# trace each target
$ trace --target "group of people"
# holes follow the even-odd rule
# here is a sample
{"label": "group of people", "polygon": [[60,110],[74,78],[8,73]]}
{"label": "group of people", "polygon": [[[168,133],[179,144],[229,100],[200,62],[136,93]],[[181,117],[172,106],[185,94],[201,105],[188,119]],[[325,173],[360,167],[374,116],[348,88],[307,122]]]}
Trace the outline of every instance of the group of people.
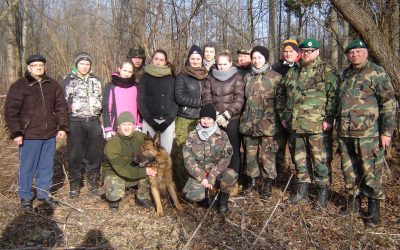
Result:
{"label": "group of people", "polygon": [[[26,75],[10,86],[5,105],[5,117],[12,138],[20,147],[19,193],[22,209],[31,209],[35,194],[40,202],[55,206],[55,201],[49,197],[55,148],[55,139],[67,136],[68,172],[70,187],[69,198],[76,198],[80,196],[81,176],[81,164],[85,165],[88,188],[90,196],[99,197],[103,190],[111,209],[117,209],[127,187],[137,185],[136,203],[147,208],[152,207],[146,175],[155,176],[157,172],[147,167],[141,167],[133,160],[140,150],[147,132],[152,135],[160,131],[161,145],[172,155],[178,187],[183,187],[184,199],[209,206],[212,190],[219,189],[218,211],[226,214],[230,195],[240,179],[244,184],[243,194],[254,192],[265,199],[271,196],[278,169],[282,167],[287,143],[297,171],[297,191],[288,199],[293,205],[308,198],[309,185],[313,182],[317,185],[318,195],[315,208],[321,210],[327,208],[331,179],[333,129],[337,130],[342,167],[348,199],[348,212],[359,212],[361,195],[368,198],[368,224],[378,224],[380,200],[384,199],[382,180],[384,150],[390,143],[395,125],[396,102],[392,85],[383,68],[368,60],[368,46],[359,39],[352,41],[345,50],[350,65],[339,73],[319,58],[319,43],[310,37],[299,44],[294,39],[284,40],[281,60],[270,66],[268,48],[261,46],[238,50],[236,67],[231,53],[226,50],[219,52],[216,44],[208,43],[202,48],[194,45],[190,48],[184,67],[177,76],[165,50],[155,50],[149,64],[145,66],[145,50],[138,45],[130,49],[126,61],[122,62],[117,72],[112,74],[112,81],[103,87],[99,79],[91,73],[93,58],[83,51],[75,57],[74,66],[61,85],[45,74],[46,59],[39,54],[28,57]],[[103,169],[104,181],[101,191],[99,185],[101,164]],[[32,192],[32,178],[35,182],[36,192]],[[245,152],[242,160],[241,147]],[[103,148],[105,158],[102,164]],[[107,141],[104,148],[103,139]],[[174,138],[176,143],[173,151]]]}

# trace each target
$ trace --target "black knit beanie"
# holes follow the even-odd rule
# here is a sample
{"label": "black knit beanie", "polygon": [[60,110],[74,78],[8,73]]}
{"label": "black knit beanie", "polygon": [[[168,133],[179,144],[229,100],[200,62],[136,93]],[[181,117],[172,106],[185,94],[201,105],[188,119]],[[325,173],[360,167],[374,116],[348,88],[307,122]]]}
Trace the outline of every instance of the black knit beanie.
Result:
{"label": "black knit beanie", "polygon": [[216,118],[216,110],[214,106],[210,103],[207,104],[201,108],[200,113],[200,118],[207,117],[212,118],[215,122]]}
{"label": "black knit beanie", "polygon": [[203,52],[200,47],[196,45],[192,45],[190,49],[189,48],[188,56],[188,60],[189,58],[192,54],[197,54],[201,56],[203,59]]}
{"label": "black knit beanie", "polygon": [[89,53],[85,52],[82,52],[78,53],[75,57],[75,65],[76,67],[78,63],[82,60],[86,60],[90,62],[91,65],[92,63],[92,58]]}
{"label": "black knit beanie", "polygon": [[269,52],[267,48],[263,46],[255,46],[251,51],[250,56],[251,54],[251,58],[253,57],[253,53],[255,52],[259,52],[261,54],[265,57],[265,61],[268,61],[269,59]]}

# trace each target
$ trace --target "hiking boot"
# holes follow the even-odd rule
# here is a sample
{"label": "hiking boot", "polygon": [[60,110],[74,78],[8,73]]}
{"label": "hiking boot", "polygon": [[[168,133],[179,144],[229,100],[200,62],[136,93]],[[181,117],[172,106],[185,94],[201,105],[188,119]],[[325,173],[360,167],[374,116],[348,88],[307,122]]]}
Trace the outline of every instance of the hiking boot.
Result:
{"label": "hiking boot", "polygon": [[321,211],[327,207],[328,200],[329,196],[329,186],[319,186],[318,189],[318,199],[317,203],[314,210]]}
{"label": "hiking boot", "polygon": [[274,179],[270,178],[265,178],[264,181],[264,183],[260,193],[260,197],[264,199],[266,199],[270,197],[272,193],[272,186]]}
{"label": "hiking boot", "polygon": [[298,185],[297,193],[291,197],[289,199],[289,203],[294,204],[296,204],[303,200],[307,200],[308,199],[308,195],[309,183],[301,182]]}
{"label": "hiking boot", "polygon": [[114,211],[118,211],[119,207],[120,200],[116,200],[118,201],[108,201],[109,207],[110,209]]}
{"label": "hiking boot", "polygon": [[254,191],[258,193],[259,192],[258,181],[259,177],[252,177],[248,176],[248,180],[247,187],[240,193],[243,195],[245,195]]}
{"label": "hiking boot", "polygon": [[49,206],[48,207],[53,209],[57,207],[59,203],[51,198],[38,198],[37,200],[43,205]]}
{"label": "hiking boot", "polygon": [[70,181],[70,187],[69,198],[74,199],[79,197],[80,191],[80,178],[76,178],[75,180]]}
{"label": "hiking boot", "polygon": [[365,224],[367,225],[365,226],[370,226],[370,227],[378,224],[380,220],[380,200],[378,199],[368,198],[368,217]]}
{"label": "hiking boot", "polygon": [[218,209],[219,213],[224,214],[228,211],[228,202],[230,194],[228,193],[221,192],[219,200],[219,205]]}
{"label": "hiking boot", "polygon": [[360,209],[360,197],[356,195],[357,196],[351,195],[348,196],[347,205],[347,213],[359,213]]}
{"label": "hiking boot", "polygon": [[142,207],[147,209],[151,209],[153,206],[150,200],[145,198],[146,199],[142,199],[136,198],[136,204]]}
{"label": "hiking boot", "polygon": [[93,198],[101,199],[100,198],[100,192],[98,188],[99,188],[99,173],[88,173],[87,176],[87,181],[89,193],[87,194]]}
{"label": "hiking boot", "polygon": [[98,188],[93,188],[95,189],[89,189],[88,195],[93,198],[99,199],[101,198],[101,194]]}
{"label": "hiking boot", "polygon": [[33,207],[32,200],[21,199],[20,205],[20,209],[26,211],[32,211]]}

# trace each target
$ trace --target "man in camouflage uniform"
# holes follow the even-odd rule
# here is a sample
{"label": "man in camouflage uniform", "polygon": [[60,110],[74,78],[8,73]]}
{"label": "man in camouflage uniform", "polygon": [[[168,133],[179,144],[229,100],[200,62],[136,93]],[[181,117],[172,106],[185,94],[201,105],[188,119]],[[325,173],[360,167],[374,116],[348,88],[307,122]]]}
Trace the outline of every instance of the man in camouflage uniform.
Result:
{"label": "man in camouflage uniform", "polygon": [[276,100],[277,86],[281,79],[281,75],[278,73],[269,69],[270,67],[268,63],[269,51],[264,46],[256,46],[251,50],[252,68],[252,72],[246,75],[244,79],[245,83],[245,93],[246,101],[244,111],[240,118],[240,124],[239,129],[240,133],[244,135],[244,140],[246,159],[246,175],[250,178],[248,191],[258,191],[258,180],[260,176],[263,178],[264,184],[260,194],[262,198],[267,198],[271,196],[272,190],[272,184],[277,175],[275,158],[278,147],[276,140],[277,124]]}
{"label": "man in camouflage uniform", "polygon": [[137,84],[139,83],[144,73],[145,60],[146,58],[144,49],[140,46],[138,45],[133,46],[135,47],[130,48],[129,53],[128,51],[127,59],[129,59],[132,63],[134,67],[134,72],[133,72],[135,76],[135,80]]}
{"label": "man in camouflage uniform", "polygon": [[307,160],[307,156],[312,159],[313,171],[313,178],[318,187],[318,204],[315,209],[321,209],[326,207],[328,199],[330,182],[329,177],[328,155],[332,149],[325,138],[327,135],[331,141],[330,132],[336,112],[336,97],[335,93],[337,86],[337,78],[329,66],[321,62],[319,55],[319,43],[314,39],[306,39],[299,45],[302,56],[299,67],[290,69],[280,84],[278,92],[278,107],[283,127],[288,128],[290,132],[290,139],[293,146],[292,153],[297,171],[298,187],[297,193],[290,198],[290,202],[294,204],[300,201],[308,198],[308,191],[311,180],[311,175],[308,170],[312,168]]}
{"label": "man in camouflage uniform", "polygon": [[240,48],[237,51],[237,62],[236,66],[238,71],[242,76],[244,79],[244,77],[247,73],[251,73],[251,59],[250,54],[251,50],[250,49]]}
{"label": "man in camouflage uniform", "polygon": [[368,216],[367,225],[378,224],[380,215],[380,200],[384,199],[382,180],[384,150],[389,146],[396,122],[395,113],[395,104],[394,91],[388,76],[383,68],[368,60],[368,50],[366,44],[360,40],[353,40],[348,46],[345,51],[350,64],[341,75],[340,83],[338,132],[342,169],[344,175],[345,187],[349,195],[348,200],[348,210],[357,213],[361,205],[359,195],[362,194],[368,197]]}
{"label": "man in camouflage uniform", "polygon": [[214,190],[217,183],[221,190],[218,209],[220,213],[226,213],[228,209],[228,200],[231,192],[237,181],[237,173],[232,169],[228,168],[232,155],[232,148],[227,135],[224,131],[220,129],[215,121],[216,117],[216,110],[212,104],[207,104],[201,109],[200,116],[200,121],[195,130],[191,131],[187,139],[183,148],[183,154],[185,165],[188,172],[189,178],[183,190],[186,199],[193,202],[200,202],[208,198],[206,194],[210,190]]}
{"label": "man in camouflage uniform", "polygon": [[129,112],[122,112],[117,119],[118,128],[116,136],[112,137],[107,143],[104,150],[106,161],[103,167],[104,180],[104,184],[103,188],[111,209],[118,209],[120,200],[125,196],[125,188],[138,185],[138,188],[136,196],[136,202],[137,204],[146,208],[151,208],[151,203],[149,193],[149,184],[146,175],[156,175],[156,172],[149,168],[140,168],[137,163],[132,162],[133,157],[137,155],[144,141],[145,135],[141,132],[135,130],[135,123],[133,115]]}

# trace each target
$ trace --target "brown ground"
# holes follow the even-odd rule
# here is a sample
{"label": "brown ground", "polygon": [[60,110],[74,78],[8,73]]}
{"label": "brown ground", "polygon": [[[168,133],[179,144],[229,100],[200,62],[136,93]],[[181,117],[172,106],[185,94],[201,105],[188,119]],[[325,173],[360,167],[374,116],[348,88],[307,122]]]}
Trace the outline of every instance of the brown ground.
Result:
{"label": "brown ground", "polygon": [[[17,171],[18,167],[17,148],[12,144],[2,142],[0,146],[0,226],[0,248],[23,248],[36,249],[46,247],[62,248],[119,249],[182,249],[194,233],[196,228],[208,210],[183,202],[184,211],[179,213],[168,204],[165,217],[157,218],[154,213],[138,207],[134,204],[134,190],[129,191],[128,196],[124,199],[118,212],[111,212],[105,201],[91,199],[86,195],[87,191],[85,187],[79,200],[68,200],[68,185],[61,165],[65,164],[65,156],[61,149],[57,155],[55,175],[54,196],[59,200],[70,205],[62,205],[53,211],[37,208],[35,212],[29,213],[18,211],[19,202],[17,194]],[[381,209],[381,224],[373,228],[366,228],[361,217],[346,215],[342,212],[345,200],[342,177],[336,156],[333,165],[333,190],[328,208],[325,212],[317,212],[312,209],[312,201],[315,201],[315,189],[312,190],[311,202],[298,205],[287,205],[288,192],[292,192],[292,184],[284,195],[283,202],[276,206],[290,175],[286,169],[275,185],[272,198],[264,202],[255,197],[232,197],[230,204],[231,213],[226,216],[221,216],[213,208],[192,240],[189,249],[332,249],[400,249],[400,206],[400,190],[399,171],[394,168],[399,167],[399,151],[395,150],[392,165],[393,179],[385,178],[386,200]],[[267,220],[265,231],[258,237]],[[362,209],[366,211],[366,201],[364,200]]]}

